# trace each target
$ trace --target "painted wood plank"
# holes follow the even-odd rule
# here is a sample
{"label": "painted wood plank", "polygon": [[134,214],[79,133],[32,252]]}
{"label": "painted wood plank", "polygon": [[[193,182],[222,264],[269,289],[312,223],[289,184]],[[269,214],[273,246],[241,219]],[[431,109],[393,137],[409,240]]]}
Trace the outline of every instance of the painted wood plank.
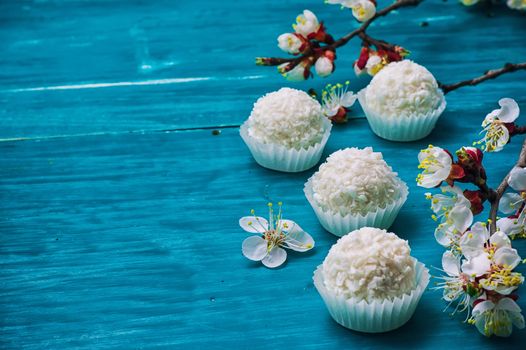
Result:
{"label": "painted wood plank", "polygon": [[[1,341],[4,348],[42,349],[149,348],[340,348],[412,347],[422,349],[451,348],[482,349],[505,344],[508,348],[519,348],[525,331],[518,331],[508,340],[484,339],[475,329],[444,313],[439,292],[427,291],[414,317],[405,327],[387,334],[367,335],[345,330],[332,321],[311,282],[312,274],[336,239],[319,225],[302,192],[303,184],[314,170],[298,174],[285,174],[263,169],[255,164],[235,129],[225,129],[218,137],[207,131],[92,136],[0,143],[0,265]],[[449,111],[429,140],[404,144],[388,142],[371,135],[365,120],[356,120],[343,127],[335,127],[324,155],[346,146],[374,146],[410,186],[410,197],[391,230],[410,242],[414,256],[429,266],[439,266],[442,249],[433,239],[433,223],[423,189],[415,187],[416,153],[429,142],[454,149],[478,137],[477,125],[482,112],[464,106],[457,119]],[[237,220],[252,208],[263,213],[269,200],[284,202],[286,216],[297,221],[315,237],[317,246],[310,254],[290,254],[286,267],[276,270],[269,270],[244,258],[239,248],[246,234],[238,227]],[[486,156],[493,184],[511,166],[519,145],[514,141],[503,153]],[[523,287],[518,304],[526,310]],[[526,240],[516,246],[525,255]]]}
{"label": "painted wood plank", "polygon": [[[276,36],[291,29],[290,24],[298,13],[307,7],[315,11],[337,38],[354,27],[349,13],[313,0],[306,2],[269,0],[256,2],[244,1],[199,1],[195,2],[165,1],[148,2],[138,1],[12,1],[0,2],[0,35],[3,54],[0,59],[0,139],[146,130],[163,130],[180,128],[239,124],[247,117],[256,98],[283,85],[291,85],[279,77],[273,68],[257,67],[253,64],[255,56],[281,54],[276,46]],[[526,46],[521,44],[526,33],[525,17],[517,12],[496,8],[493,17],[488,17],[485,9],[466,9],[454,1],[426,1],[419,6],[391,14],[371,27],[371,34],[397,43],[410,49],[415,60],[425,65],[442,81],[451,82],[477,75],[489,68],[497,67],[508,61],[517,61],[526,58]],[[480,106],[482,101],[494,100],[524,84],[526,73],[521,72],[489,83],[483,87],[451,94],[449,108],[467,104]],[[359,41],[339,50],[337,74],[327,79],[318,79],[293,85],[306,90],[311,87],[320,89],[326,84],[350,79],[354,90],[362,89],[369,80],[355,78],[351,66],[357,54]],[[524,94],[515,93],[515,98],[523,98]],[[420,27],[421,22],[427,22],[430,26]],[[144,65],[154,69],[140,69]]]}

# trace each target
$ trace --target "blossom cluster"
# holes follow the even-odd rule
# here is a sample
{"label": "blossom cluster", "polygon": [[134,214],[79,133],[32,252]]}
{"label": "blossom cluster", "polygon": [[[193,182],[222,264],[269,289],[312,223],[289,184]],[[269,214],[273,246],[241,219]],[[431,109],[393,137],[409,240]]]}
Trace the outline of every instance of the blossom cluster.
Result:
{"label": "blossom cluster", "polygon": [[[296,21],[292,26],[295,32],[283,33],[277,38],[279,48],[283,51],[297,57],[293,59],[277,59],[260,57],[255,60],[257,65],[278,65],[278,72],[289,81],[300,81],[305,80],[312,76],[312,69],[321,77],[327,77],[335,71],[336,50],[337,44],[327,31],[324,25],[312,11],[306,9],[296,17]],[[390,62],[399,61],[405,58],[410,52],[401,47],[393,45],[383,41],[373,39],[364,33],[359,35],[363,40],[362,48],[358,57],[354,63],[354,67],[356,75],[368,74],[372,76]],[[376,16],[376,0],[326,0],[326,4],[339,4],[344,9],[350,9],[355,19],[359,22],[369,22]]]}
{"label": "blossom cluster", "polygon": [[[526,197],[526,168],[516,166],[511,170],[506,182],[514,192],[505,193],[499,199],[497,192],[487,186],[486,170],[483,165],[483,151],[474,147],[463,147],[456,152],[456,158],[447,150],[431,145],[418,154],[419,166],[422,171],[417,178],[418,185],[427,188],[440,188],[442,193],[438,194],[426,193],[426,198],[431,201],[432,217],[438,224],[435,230],[435,237],[438,243],[447,249],[442,258],[442,268],[446,275],[441,278],[438,288],[443,289],[443,297],[450,305],[456,304],[454,312],[468,311],[467,322],[475,325],[483,335],[510,336],[513,326],[524,329],[525,323],[521,311],[516,302],[517,296],[514,292],[524,281],[524,277],[514,270],[522,261],[516,249],[512,248],[511,239],[525,237],[526,219],[525,201]],[[501,99],[499,103],[501,108],[490,113],[482,124],[486,133],[482,149],[487,152],[499,151],[509,140],[509,133],[506,139],[495,135],[494,129],[507,130],[519,115],[519,107],[513,99]],[[498,211],[509,216],[498,219],[492,226],[492,220],[475,222],[475,216],[483,212],[483,204],[487,201],[494,205],[498,204]],[[476,189],[461,189],[460,183],[475,185]]]}
{"label": "blossom cluster", "polygon": [[294,55],[304,54],[308,52],[313,52],[314,56],[307,56],[298,62],[287,62],[278,66],[278,71],[287,79],[291,81],[299,81],[304,80],[310,77],[312,65],[313,65],[318,76],[325,77],[331,74],[334,70],[335,51],[330,49],[326,45],[331,45],[334,41],[331,35],[327,33],[323,23],[319,21],[316,15],[311,10],[304,10],[302,14],[298,15],[296,19],[296,23],[292,26],[295,32],[281,34],[278,38],[278,47],[285,52]]}
{"label": "blossom cluster", "polygon": [[356,76],[361,76],[367,74],[373,76],[380,71],[383,67],[392,62],[400,61],[409,55],[409,51],[400,46],[392,46],[388,44],[383,45],[382,42],[376,45],[375,43],[376,49],[372,48],[368,42],[364,41],[358,58],[353,65]]}
{"label": "blossom cluster", "polygon": [[[526,1],[522,0],[507,0],[506,3],[509,8],[515,10],[519,10],[526,11]],[[463,5],[468,6],[472,6],[484,2],[484,0],[459,0]]]}

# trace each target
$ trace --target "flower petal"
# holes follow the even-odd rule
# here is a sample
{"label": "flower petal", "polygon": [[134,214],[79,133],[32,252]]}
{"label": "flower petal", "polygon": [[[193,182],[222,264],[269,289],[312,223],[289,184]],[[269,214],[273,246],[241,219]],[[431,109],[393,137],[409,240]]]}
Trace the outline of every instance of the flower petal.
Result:
{"label": "flower petal", "polygon": [[465,260],[462,264],[462,271],[472,277],[478,277],[482,275],[487,273],[490,269],[491,263],[488,257],[487,253],[483,253],[468,259],[470,260]]}
{"label": "flower petal", "polygon": [[245,216],[247,217],[242,217],[239,221],[241,228],[247,232],[254,233],[262,233],[268,230],[268,222],[265,218],[254,216]]}
{"label": "flower petal", "polygon": [[522,329],[525,328],[525,321],[524,317],[521,313],[517,313],[513,312],[514,313],[509,313],[509,315],[514,326],[518,328],[518,329]]}
{"label": "flower petal", "polygon": [[503,247],[495,251],[494,257],[495,263],[499,265],[504,266],[507,268],[513,269],[520,263],[521,259],[518,254],[516,249],[509,247]]}
{"label": "flower petal", "polygon": [[465,232],[473,222],[473,214],[470,208],[466,206],[460,205],[456,205],[449,213],[449,217],[453,222],[454,227],[461,233]]}
{"label": "flower petal", "polygon": [[242,252],[245,257],[251,260],[256,261],[260,261],[267,256],[267,241],[262,238],[258,236],[252,236],[245,239],[242,244]]}
{"label": "flower petal", "polygon": [[488,240],[490,238],[490,234],[486,224],[482,222],[476,222],[472,227],[470,231],[477,235],[481,237],[484,242]]}
{"label": "flower petal", "polygon": [[418,184],[420,187],[427,188],[433,188],[441,184],[444,179],[444,175],[446,171],[437,171],[436,173],[428,174],[421,174],[418,179]]}
{"label": "flower petal", "polygon": [[452,239],[454,236],[451,226],[444,225],[440,224],[435,230],[435,233],[434,233],[436,241],[441,245],[445,247],[447,247],[452,243]]}
{"label": "flower petal", "polygon": [[496,231],[490,238],[490,243],[496,247],[496,249],[499,249],[503,247],[511,247],[511,242],[507,235],[504,232],[500,231]]}
{"label": "flower petal", "polygon": [[357,99],[357,95],[350,91],[348,92],[346,92],[341,98],[340,102],[342,106],[348,108],[352,106],[355,102]]}
{"label": "flower petal", "polygon": [[314,247],[315,243],[312,237],[306,231],[300,230],[302,231],[297,231],[291,234],[290,232],[285,240],[286,247],[291,249],[295,251],[302,252],[308,251]]}
{"label": "flower petal", "polygon": [[526,168],[516,167],[514,167],[510,173],[509,180],[508,178],[508,183],[513,189],[517,191],[521,191],[526,190]]}
{"label": "flower petal", "polygon": [[495,304],[492,301],[486,300],[479,303],[473,308],[472,313],[473,316],[476,316],[483,313],[493,309],[495,308]]}
{"label": "flower petal", "polygon": [[303,231],[301,227],[296,223],[294,221],[285,219],[281,219],[277,224],[277,228],[285,232],[290,233],[298,232]]}
{"label": "flower petal", "polygon": [[514,218],[502,218],[498,220],[496,224],[499,231],[501,231],[510,236],[513,235],[521,233],[524,229],[523,225],[520,224],[518,219]]}
{"label": "flower petal", "polygon": [[488,148],[488,140],[486,143],[486,150],[492,152],[500,152],[509,141],[510,138],[509,131],[506,126],[502,125],[498,125],[494,127],[500,129],[499,131],[495,130],[494,133],[496,134],[500,134],[501,136],[496,139],[492,139],[490,143],[494,143],[494,146]]}
{"label": "flower petal", "polygon": [[460,262],[459,258],[455,256],[452,252],[448,250],[448,251],[444,252],[443,256],[442,257],[442,267],[445,272],[450,276],[454,277],[459,276],[460,272]]}
{"label": "flower petal", "polygon": [[495,309],[508,311],[511,312],[516,312],[520,313],[521,309],[518,305],[513,299],[509,298],[502,298],[497,304],[495,308]]}
{"label": "flower petal", "polygon": [[496,317],[496,320],[491,324],[489,326],[493,331],[494,334],[499,337],[508,337],[512,334],[513,328],[513,327],[509,313],[501,313]]}
{"label": "flower petal", "polygon": [[520,113],[520,109],[517,103],[514,99],[510,98],[501,98],[498,103],[501,107],[498,119],[506,123],[511,123],[515,121],[518,117]]}
{"label": "flower petal", "polygon": [[470,231],[467,232],[461,237],[459,242],[462,253],[465,256],[469,259],[483,253],[484,245],[489,238],[489,233],[486,227],[479,222],[478,222],[473,225]]}
{"label": "flower petal", "polygon": [[263,265],[264,265],[269,268],[273,268],[277,267],[281,265],[286,261],[287,255],[286,251],[283,249],[279,247],[276,246],[272,248],[272,249],[268,254],[262,261]]}
{"label": "flower petal", "polygon": [[502,213],[507,214],[513,213],[519,209],[523,202],[524,201],[520,194],[508,192],[504,194],[499,202],[499,209]]}
{"label": "flower petal", "polygon": [[500,109],[496,109],[489,113],[488,113],[482,123],[482,127],[485,127],[493,122],[498,117],[500,113]]}

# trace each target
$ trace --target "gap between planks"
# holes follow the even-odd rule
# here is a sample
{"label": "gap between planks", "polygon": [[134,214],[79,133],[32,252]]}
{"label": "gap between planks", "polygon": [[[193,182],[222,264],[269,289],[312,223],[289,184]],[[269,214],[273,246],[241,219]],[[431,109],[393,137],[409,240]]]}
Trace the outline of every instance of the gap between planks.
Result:
{"label": "gap between planks", "polygon": [[63,135],[40,136],[30,137],[22,137],[8,138],[0,139],[0,143],[5,142],[35,141],[59,139],[65,139],[79,137],[101,136],[108,135],[113,135],[138,134],[143,135],[143,134],[166,133],[189,132],[198,131],[213,130],[230,129],[239,128],[240,126],[238,123],[233,125],[207,126],[181,128],[165,129],[137,130],[128,131],[108,132],[99,132],[75,134]]}

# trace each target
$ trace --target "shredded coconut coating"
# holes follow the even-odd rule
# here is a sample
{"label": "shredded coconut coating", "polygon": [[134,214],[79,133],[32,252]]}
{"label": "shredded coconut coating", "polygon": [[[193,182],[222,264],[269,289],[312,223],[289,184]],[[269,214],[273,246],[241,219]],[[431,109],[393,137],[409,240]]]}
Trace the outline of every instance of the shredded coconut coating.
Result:
{"label": "shredded coconut coating", "polygon": [[323,118],[320,103],[306,93],[299,90],[288,88],[281,88],[280,90],[266,94],[258,99],[255,104],[248,120],[248,134],[253,137],[262,142],[282,145],[288,148],[293,148],[297,149],[306,148],[320,142],[324,133]]}
{"label": "shredded coconut coating", "polygon": [[358,214],[365,215],[369,212],[373,212],[380,208],[384,208],[398,198],[401,192],[400,181],[397,177],[397,173],[384,161],[381,152],[373,152],[371,146],[363,149],[349,148],[337,151],[331,154],[314,175],[312,181],[313,197],[317,204],[325,211],[329,211],[333,213],[339,213],[343,216],[350,214],[356,215]]}
{"label": "shredded coconut coating", "polygon": [[342,237],[333,245],[324,261],[322,266],[325,286],[329,290],[348,299],[353,298],[367,301],[391,299],[410,292],[414,288],[415,278],[415,260],[410,255],[410,249],[408,242],[385,230],[365,226]]}
{"label": "shredded coconut coating", "polygon": [[392,62],[375,75],[366,89],[366,103],[368,108],[380,115],[389,117],[416,116],[414,117],[423,116],[434,111],[440,106],[444,99],[443,93],[439,88],[436,80],[432,74],[424,67],[409,60],[404,60],[399,62]]}

